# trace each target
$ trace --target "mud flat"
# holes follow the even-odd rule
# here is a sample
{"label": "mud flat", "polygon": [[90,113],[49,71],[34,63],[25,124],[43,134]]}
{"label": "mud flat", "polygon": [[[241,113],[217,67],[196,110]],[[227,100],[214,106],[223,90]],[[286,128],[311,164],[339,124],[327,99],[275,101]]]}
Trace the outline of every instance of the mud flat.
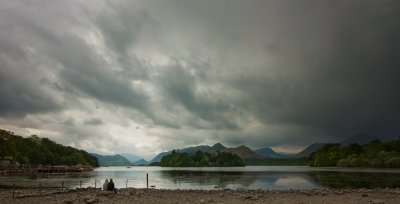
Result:
{"label": "mud flat", "polygon": [[58,189],[49,189],[38,191],[38,189],[22,189],[14,191],[14,199],[12,189],[0,189],[0,203],[27,203],[29,204],[42,203],[72,204],[83,203],[87,204],[92,203],[105,203],[109,204],[114,203],[166,203],[170,204],[187,203],[193,204],[216,203],[224,203],[228,204],[243,203],[292,203],[297,204],[320,203],[336,203],[341,204],[345,203],[358,204],[396,204],[400,203],[400,189],[345,189],[337,190],[329,189],[307,190],[223,190],[172,190],[150,189],[136,189],[132,188],[124,189],[119,189],[117,194],[92,188],[88,188],[77,190],[67,190],[61,191]]}

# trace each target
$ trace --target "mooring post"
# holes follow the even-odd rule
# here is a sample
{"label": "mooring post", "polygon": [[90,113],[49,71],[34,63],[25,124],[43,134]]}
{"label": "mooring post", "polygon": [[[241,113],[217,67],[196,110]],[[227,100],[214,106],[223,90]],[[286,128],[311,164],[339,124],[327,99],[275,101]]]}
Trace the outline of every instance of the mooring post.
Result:
{"label": "mooring post", "polygon": [[97,180],[95,178],[95,188],[96,190],[97,186],[96,183],[97,185]]}
{"label": "mooring post", "polygon": [[39,196],[41,193],[41,182],[39,182]]}
{"label": "mooring post", "polygon": [[13,198],[15,198],[15,183],[13,183]]}
{"label": "mooring post", "polygon": [[82,181],[80,181],[80,188],[82,188]]}
{"label": "mooring post", "polygon": [[61,184],[61,191],[63,191],[64,185],[64,181],[62,181]]}
{"label": "mooring post", "polygon": [[146,182],[147,190],[149,188],[148,175],[148,173],[146,173]]}

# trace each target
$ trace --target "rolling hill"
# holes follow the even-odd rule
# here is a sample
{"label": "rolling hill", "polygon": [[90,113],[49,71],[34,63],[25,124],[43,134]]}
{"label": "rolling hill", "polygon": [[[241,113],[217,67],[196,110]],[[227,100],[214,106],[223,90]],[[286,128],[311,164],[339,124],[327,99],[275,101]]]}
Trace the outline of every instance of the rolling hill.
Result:
{"label": "rolling hill", "polygon": [[255,150],[255,153],[259,155],[264,158],[287,158],[291,156],[289,155],[280,154],[276,152],[269,147],[264,147],[266,148],[262,148]]}
{"label": "rolling hill", "polygon": [[300,152],[296,154],[291,156],[293,158],[305,158],[310,156],[311,154],[312,153],[316,151],[320,148],[324,146],[326,144],[324,143],[314,143],[307,147],[303,150]]}
{"label": "rolling hill", "polygon": [[135,154],[129,153],[120,153],[118,154],[124,157],[130,161],[131,163],[132,161],[132,163],[137,161],[143,158],[143,157],[140,156]]}
{"label": "rolling hill", "polygon": [[98,161],[100,166],[129,166],[133,164],[129,161],[129,160],[122,156],[118,154],[114,155],[101,155],[93,153],[90,154],[95,157],[96,157]]}

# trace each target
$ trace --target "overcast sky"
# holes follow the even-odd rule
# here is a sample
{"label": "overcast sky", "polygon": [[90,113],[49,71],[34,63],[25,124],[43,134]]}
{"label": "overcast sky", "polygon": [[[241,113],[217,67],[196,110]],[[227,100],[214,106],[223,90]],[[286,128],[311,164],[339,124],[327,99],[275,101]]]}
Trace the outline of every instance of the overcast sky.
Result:
{"label": "overcast sky", "polygon": [[295,152],[314,142],[337,142],[359,133],[382,135],[400,135],[400,1],[347,1],[282,1],[186,0],[134,1],[128,0],[104,1],[2,0],[0,4],[0,127],[27,136],[34,134],[52,139],[59,143],[102,154],[129,152],[150,157],[161,151],[188,146],[220,142],[227,146],[247,145],[252,148],[271,147],[278,151]]}

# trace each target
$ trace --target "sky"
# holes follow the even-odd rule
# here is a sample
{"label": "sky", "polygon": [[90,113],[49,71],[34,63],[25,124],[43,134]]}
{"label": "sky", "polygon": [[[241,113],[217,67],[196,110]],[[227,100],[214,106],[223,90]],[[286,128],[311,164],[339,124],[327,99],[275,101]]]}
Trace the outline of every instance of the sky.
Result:
{"label": "sky", "polygon": [[133,153],[149,158],[162,151],[197,145],[212,145],[219,142],[226,146],[273,147],[276,151],[296,152],[315,142],[338,142],[360,133],[400,136],[400,2],[387,0],[378,1],[340,0],[336,1],[276,0],[245,1],[233,0],[162,0],[127,0],[105,1],[100,0],[64,1],[36,0],[2,0],[0,4],[0,127],[25,136],[34,134],[51,139],[59,143],[102,154]]}

